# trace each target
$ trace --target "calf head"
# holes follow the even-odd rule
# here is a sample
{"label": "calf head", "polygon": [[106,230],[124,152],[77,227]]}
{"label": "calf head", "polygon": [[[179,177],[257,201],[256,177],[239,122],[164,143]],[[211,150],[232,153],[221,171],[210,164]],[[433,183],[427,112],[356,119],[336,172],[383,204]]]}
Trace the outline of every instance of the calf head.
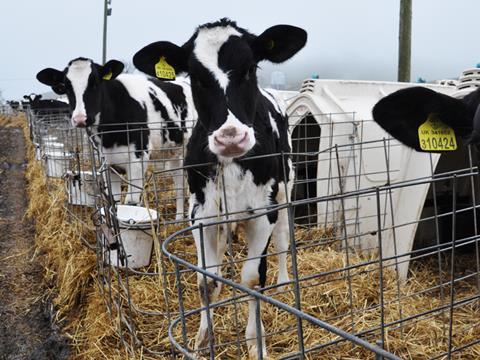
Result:
{"label": "calf head", "polygon": [[256,72],[258,63],[264,59],[276,63],[281,63],[295,55],[306,43],[307,35],[305,31],[297,27],[286,25],[273,26],[260,35],[256,36],[237,26],[235,22],[222,18],[220,21],[199,26],[191,38],[181,47],[169,42],[155,42],[145,47],[135,54],[133,61],[136,67],[147,74],[161,78],[163,74],[172,74],[161,71],[163,67],[173,68],[177,72],[187,72],[191,78],[192,94],[199,117],[199,126],[203,126],[208,134],[208,149],[221,160],[243,156],[253,148],[256,143],[255,132],[255,123],[256,115],[260,111],[258,102],[259,94]]}
{"label": "calf head", "polygon": [[73,126],[78,127],[84,127],[92,125],[95,121],[95,116],[100,112],[101,96],[101,87],[103,82],[113,79],[122,72],[124,67],[123,63],[117,60],[110,60],[103,66],[95,63],[89,59],[80,57],[69,62],[67,67],[62,71],[51,68],[44,69],[37,74],[37,79],[41,82],[51,87],[54,92],[67,95],[72,113],[71,121]]}
{"label": "calf head", "polygon": [[41,99],[43,95],[39,95],[32,93],[28,95],[24,95],[23,97],[26,101],[32,108],[36,106]]}

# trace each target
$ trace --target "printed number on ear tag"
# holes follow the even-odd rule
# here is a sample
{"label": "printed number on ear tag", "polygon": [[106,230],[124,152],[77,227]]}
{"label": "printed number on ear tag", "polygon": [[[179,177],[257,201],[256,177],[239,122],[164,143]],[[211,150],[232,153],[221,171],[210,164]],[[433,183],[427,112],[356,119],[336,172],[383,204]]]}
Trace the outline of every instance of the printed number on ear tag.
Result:
{"label": "printed number on ear tag", "polygon": [[425,151],[433,151],[437,152],[446,151],[453,151],[457,149],[456,136],[454,130],[439,120],[431,114],[428,118],[418,129],[418,133],[420,148]]}
{"label": "printed number on ear tag", "polygon": [[103,76],[104,81],[105,80],[109,80],[111,79],[113,74],[112,75],[112,71],[109,71],[108,73]]}
{"label": "printed number on ear tag", "polygon": [[173,67],[169,64],[167,62],[164,56],[160,57],[160,58],[159,62],[155,64],[155,73],[157,78],[171,80],[175,79],[175,71]]}

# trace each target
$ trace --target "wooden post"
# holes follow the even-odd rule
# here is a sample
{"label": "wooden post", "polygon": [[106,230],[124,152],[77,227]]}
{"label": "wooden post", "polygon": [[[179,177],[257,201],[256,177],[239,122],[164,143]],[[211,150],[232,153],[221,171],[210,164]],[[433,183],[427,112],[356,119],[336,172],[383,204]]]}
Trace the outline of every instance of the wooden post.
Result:
{"label": "wooden post", "polygon": [[412,12],[412,0],[400,0],[400,10],[399,33],[399,46],[398,69],[398,76],[397,78],[399,82],[409,82],[410,80],[411,46],[411,34]]}

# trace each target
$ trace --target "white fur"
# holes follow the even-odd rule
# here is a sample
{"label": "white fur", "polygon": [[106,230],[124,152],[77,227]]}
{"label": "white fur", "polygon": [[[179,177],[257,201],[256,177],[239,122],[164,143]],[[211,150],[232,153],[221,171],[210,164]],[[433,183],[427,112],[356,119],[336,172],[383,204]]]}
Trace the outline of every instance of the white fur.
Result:
{"label": "white fur", "polygon": [[113,147],[109,148],[102,147],[102,151],[108,164],[121,166],[126,172],[128,184],[128,188],[126,196],[126,203],[139,204],[144,182],[143,175],[146,169],[143,161],[144,157],[138,158],[135,155],[135,147],[133,144],[128,146],[120,146],[114,145]]}
{"label": "white fur", "polygon": [[[252,149],[256,142],[253,128],[246,125],[238,120],[238,119],[229,109],[228,111],[227,120],[216,130],[208,136],[208,146],[211,152],[217,155],[219,155],[219,151],[215,143],[214,138],[222,132],[224,128],[232,126],[236,128],[239,134],[247,132],[248,136],[248,141],[247,145],[245,149],[245,153]],[[219,156],[219,160],[222,161],[223,157]]]}
{"label": "white fur", "polygon": [[75,108],[72,113],[72,119],[76,116],[87,116],[85,105],[83,99],[83,95],[88,85],[88,80],[89,76],[92,71],[91,67],[92,63],[90,60],[75,60],[69,67],[66,76],[70,81],[72,85],[76,101]]}
{"label": "white fur", "polygon": [[225,27],[203,28],[199,30],[195,42],[194,53],[199,62],[212,73],[222,89],[226,91],[229,81],[228,74],[219,68],[218,63],[218,54],[221,47],[232,36],[241,36],[241,33],[233,27],[229,25]]}
{"label": "white fur", "polygon": [[275,120],[269,112],[269,118],[271,126],[273,130],[273,132],[278,138],[280,137],[278,127]]}

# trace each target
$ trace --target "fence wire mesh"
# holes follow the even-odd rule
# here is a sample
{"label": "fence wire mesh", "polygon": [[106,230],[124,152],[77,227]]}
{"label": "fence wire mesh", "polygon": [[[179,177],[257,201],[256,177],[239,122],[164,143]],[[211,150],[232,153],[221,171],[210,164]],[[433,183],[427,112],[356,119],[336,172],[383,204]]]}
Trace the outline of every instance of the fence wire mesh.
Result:
{"label": "fence wire mesh", "polygon": [[[170,146],[148,156],[140,150],[149,147],[147,134],[166,129],[160,124],[124,124],[93,130],[88,136],[84,129],[73,129],[62,114],[34,114],[29,112],[32,138],[50,181],[63,181],[70,200],[65,206],[90,231],[83,241],[97,253],[97,279],[113,322],[117,322],[121,341],[132,355],[136,346],[153,356],[166,357],[180,353],[188,357],[241,358],[247,355],[251,344],[256,343],[259,358],[265,349],[272,358],[430,358],[475,358],[480,351],[480,330],[476,316],[479,304],[480,266],[478,243],[478,152],[474,147],[448,154],[418,154],[406,149],[393,139],[372,135],[373,121],[358,120],[355,113],[311,114],[289,117],[292,153],[268,155],[285,163],[287,157],[293,161],[295,176],[291,197],[276,208],[254,208],[244,212],[228,213],[228,206],[219,209],[213,218],[189,222],[184,146]],[[247,258],[248,224],[278,209],[287,215],[288,250],[271,248],[259,258],[269,264],[265,288],[249,288],[241,284],[241,269]],[[191,231],[220,233],[226,240],[226,248],[218,262],[201,267],[197,258],[207,251],[203,242],[196,248]],[[202,311],[208,309],[215,313],[208,325],[207,340],[199,350],[194,345]],[[250,308],[263,323],[264,337],[246,337],[244,330]],[[223,285],[220,297],[214,301],[197,290],[202,282],[214,281]],[[122,135],[134,146],[103,148],[98,144],[104,137]],[[287,254],[289,281],[277,286],[278,257]],[[146,252],[146,265],[135,258],[134,250],[142,247]],[[141,220],[130,218],[133,204],[135,211],[142,211]],[[222,179],[218,176],[219,193],[225,195]],[[263,331],[258,319],[254,325],[257,334]]]}

